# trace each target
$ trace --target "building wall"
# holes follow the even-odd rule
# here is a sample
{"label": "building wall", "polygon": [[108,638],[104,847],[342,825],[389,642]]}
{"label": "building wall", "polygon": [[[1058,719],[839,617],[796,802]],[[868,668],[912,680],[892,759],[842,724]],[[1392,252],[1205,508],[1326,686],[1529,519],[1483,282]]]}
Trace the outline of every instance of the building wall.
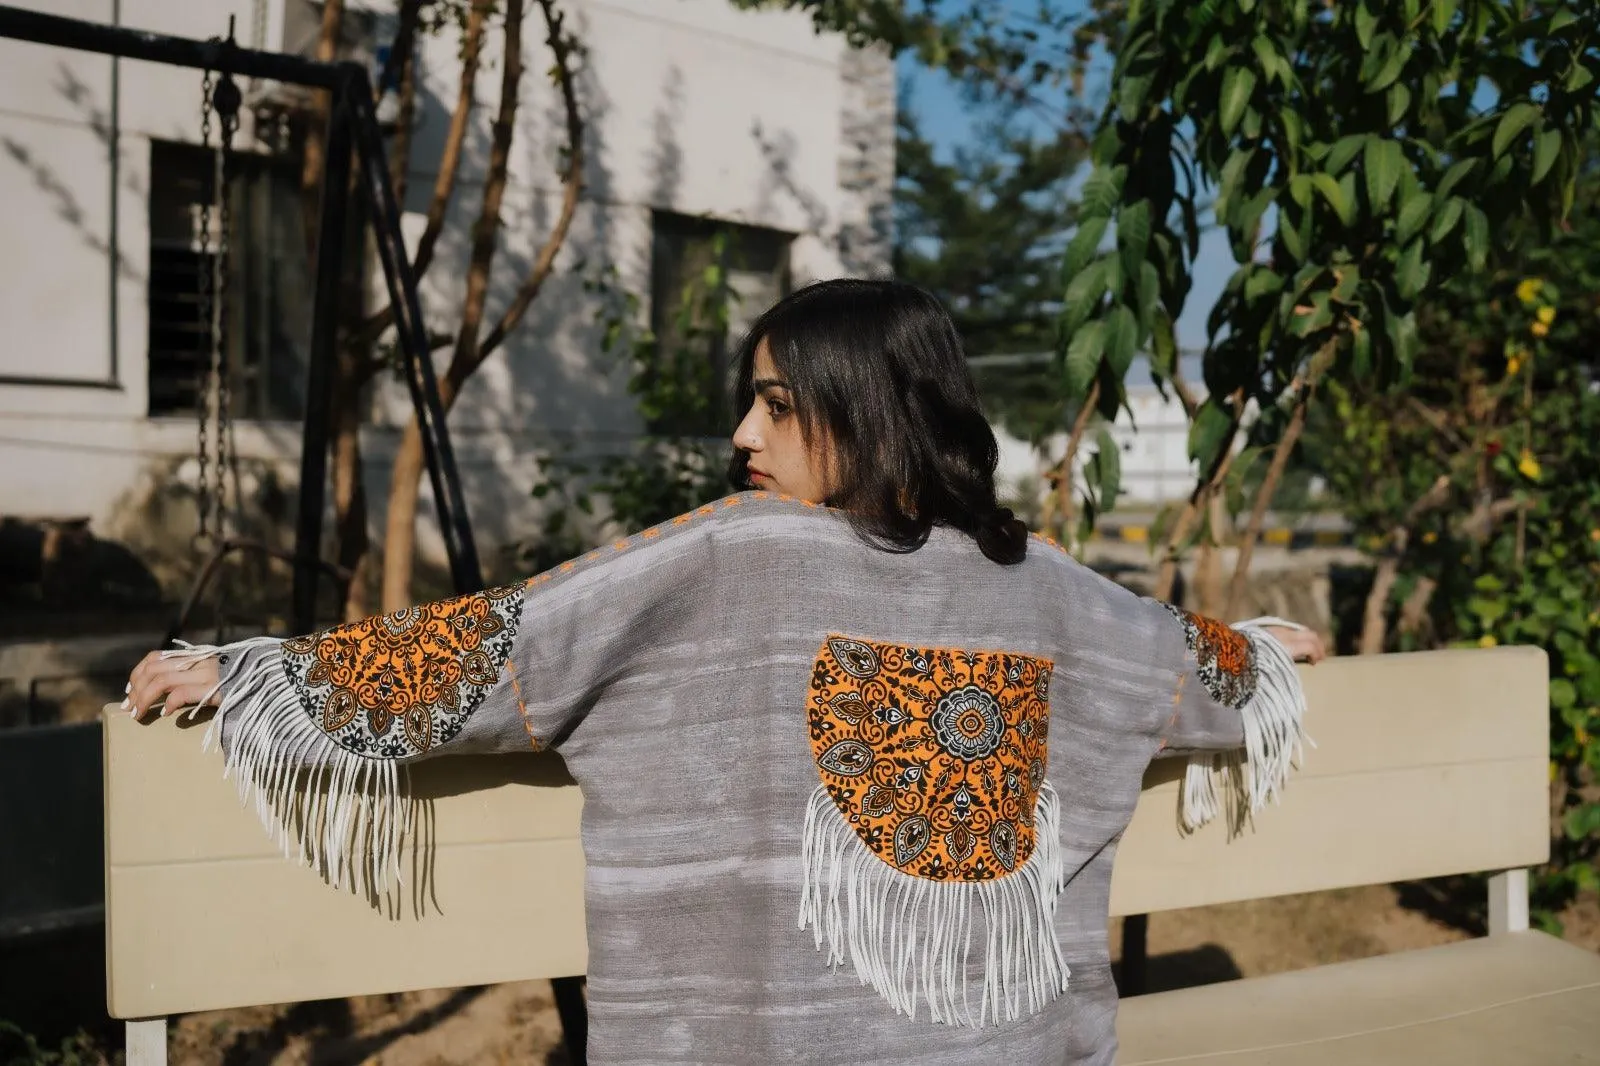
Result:
{"label": "building wall", "polygon": [[[851,53],[838,38],[816,36],[804,15],[737,12],[723,0],[567,0],[574,27],[589,49],[579,84],[589,124],[584,198],[558,267],[520,328],[464,392],[450,419],[474,520],[486,546],[523,535],[531,523],[535,457],[558,440],[605,447],[638,431],[619,359],[599,349],[598,299],[583,283],[608,266],[623,289],[648,293],[652,209],[707,215],[793,233],[791,269],[796,283],[848,272],[880,273],[888,269],[887,224],[893,165],[893,70],[887,56]],[[0,262],[0,308],[11,338],[0,355],[0,515],[90,517],[100,535],[171,541],[194,522],[183,488],[194,480],[195,419],[146,417],[146,296],[150,139],[198,141],[199,72],[118,62],[66,51],[0,41],[0,229],[13,253]],[[535,5],[530,5],[519,116],[487,320],[494,321],[538,250],[559,205],[558,153],[563,134],[559,96],[543,74],[550,63]],[[474,123],[452,217],[421,293],[432,327],[454,329],[502,67],[492,53],[480,73]],[[242,41],[270,48],[305,47],[283,34],[301,0],[120,0],[123,25],[201,38],[223,32],[234,14]],[[452,34],[423,45],[421,94],[404,221],[411,240],[419,233],[460,71]],[[290,494],[299,454],[299,425],[287,421],[239,424],[237,442],[251,490],[269,474]],[[404,388],[387,381],[376,390],[365,444],[375,532],[380,526],[392,452],[410,408]],[[114,0],[24,0],[24,7],[111,22]],[[437,556],[440,547],[426,520],[422,548]],[[382,285],[375,276],[368,306],[382,306]]]}

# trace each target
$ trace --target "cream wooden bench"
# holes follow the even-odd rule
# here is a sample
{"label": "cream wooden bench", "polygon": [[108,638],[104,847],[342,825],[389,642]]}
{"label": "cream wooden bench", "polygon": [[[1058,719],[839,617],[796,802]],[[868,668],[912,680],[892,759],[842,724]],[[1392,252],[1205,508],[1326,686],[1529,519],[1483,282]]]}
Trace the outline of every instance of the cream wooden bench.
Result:
{"label": "cream wooden bench", "polygon": [[[1255,831],[1229,842],[1218,825],[1185,840],[1174,828],[1178,766],[1157,765],[1120,850],[1111,907],[1119,915],[1473,871],[1491,871],[1491,936],[1456,945],[1126,1000],[1119,1015],[1123,1063],[1294,1064],[1600,1062],[1600,958],[1527,929],[1526,867],[1545,861],[1548,847],[1546,661],[1536,649],[1495,649],[1332,661],[1306,673],[1316,747],[1282,803],[1259,818]],[[197,728],[137,727],[113,710],[106,718],[108,1004],[111,1015],[128,1020],[129,1066],[165,1062],[165,1015],[208,1009],[572,975],[585,971],[578,795],[556,760],[537,757],[439,759],[416,772],[417,789],[436,799],[434,894],[439,910],[421,922],[383,915],[284,860],[220,774],[220,757],[201,753]]]}

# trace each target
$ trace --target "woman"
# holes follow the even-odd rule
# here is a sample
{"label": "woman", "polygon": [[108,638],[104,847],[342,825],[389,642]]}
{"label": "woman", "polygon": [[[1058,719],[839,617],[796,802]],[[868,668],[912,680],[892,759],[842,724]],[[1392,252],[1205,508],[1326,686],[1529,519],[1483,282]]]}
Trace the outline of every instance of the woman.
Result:
{"label": "woman", "polygon": [[[757,320],[738,357],[734,485],[751,489],[515,585],[291,639],[151,655],[130,680],[130,713],[216,703],[226,761],[276,824],[325,871],[386,878],[398,852],[398,764],[436,754],[557,748],[584,792],[592,1059],[597,1062],[1111,1062],[1116,1049],[1106,924],[1112,858],[1152,757],[1195,753],[1184,792],[1184,823],[1197,826],[1226,804],[1233,819],[1257,810],[1280,786],[1299,745],[1302,701],[1292,659],[1321,657],[1316,638],[1284,623],[1226,627],[1129,594],[1026,530],[995,499],[996,442],[981,414],[955,327],[933,297],[900,282],[831,281],[796,292]],[[284,764],[315,766],[333,781],[336,818],[308,818]]]}

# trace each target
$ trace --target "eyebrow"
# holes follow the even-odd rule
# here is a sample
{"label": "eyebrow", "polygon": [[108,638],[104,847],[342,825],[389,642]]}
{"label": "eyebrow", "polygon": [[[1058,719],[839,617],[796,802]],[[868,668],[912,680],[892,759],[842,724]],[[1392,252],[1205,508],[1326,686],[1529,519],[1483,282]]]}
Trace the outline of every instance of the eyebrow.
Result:
{"label": "eyebrow", "polygon": [[752,381],[752,386],[755,391],[759,392],[771,388],[776,388],[783,389],[787,391],[790,387],[783,380],[775,378],[757,378]]}

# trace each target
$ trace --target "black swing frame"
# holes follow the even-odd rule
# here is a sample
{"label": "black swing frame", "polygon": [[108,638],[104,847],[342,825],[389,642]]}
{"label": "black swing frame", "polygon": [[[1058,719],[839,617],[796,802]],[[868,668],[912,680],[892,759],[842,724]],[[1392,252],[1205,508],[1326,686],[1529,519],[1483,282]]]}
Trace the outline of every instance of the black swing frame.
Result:
{"label": "black swing frame", "polygon": [[[359,166],[370,222],[394,314],[394,321],[455,590],[464,594],[483,588],[481,568],[445,419],[414,274],[402,237],[400,219],[368,71],[357,62],[323,63],[299,56],[241,48],[233,40],[181,38],[0,5],[0,38],[161,64],[287,83],[329,92],[331,101],[326,140],[325,191],[349,188],[353,165]],[[294,558],[293,619],[297,633],[315,629],[317,595],[331,409],[338,341],[340,285],[344,266],[347,196],[323,195],[319,220],[311,344],[307,382]],[[586,1059],[587,1019],[581,977],[552,980],[570,1063],[580,1066]]]}

